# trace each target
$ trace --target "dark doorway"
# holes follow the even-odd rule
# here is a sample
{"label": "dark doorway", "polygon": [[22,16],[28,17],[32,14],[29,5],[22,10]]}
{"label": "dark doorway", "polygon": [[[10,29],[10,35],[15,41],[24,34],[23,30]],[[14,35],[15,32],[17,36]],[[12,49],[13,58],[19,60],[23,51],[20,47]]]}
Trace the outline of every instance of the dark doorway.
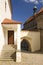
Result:
{"label": "dark doorway", "polygon": [[21,50],[24,51],[30,51],[31,49],[30,50],[30,45],[28,41],[25,39],[23,39],[21,43]]}
{"label": "dark doorway", "polygon": [[14,31],[10,31],[12,30],[8,31],[8,44],[14,44]]}

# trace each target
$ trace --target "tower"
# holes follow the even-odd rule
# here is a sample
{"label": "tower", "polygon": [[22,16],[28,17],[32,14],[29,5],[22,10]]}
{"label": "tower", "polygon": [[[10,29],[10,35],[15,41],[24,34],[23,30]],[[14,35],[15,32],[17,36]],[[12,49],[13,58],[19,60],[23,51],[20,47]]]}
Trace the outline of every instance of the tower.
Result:
{"label": "tower", "polygon": [[5,0],[5,15],[6,13],[5,17],[11,19],[11,0]]}
{"label": "tower", "polygon": [[0,0],[0,55],[2,50],[4,43],[5,45],[4,35],[4,31],[1,23],[2,23],[5,18],[11,19],[11,5],[10,7],[11,3],[11,0]]}
{"label": "tower", "polygon": [[34,4],[33,13],[35,14],[37,10],[36,4],[35,6]]}
{"label": "tower", "polygon": [[4,18],[8,18],[11,19],[11,0],[0,0],[0,24],[2,20],[3,21]]}

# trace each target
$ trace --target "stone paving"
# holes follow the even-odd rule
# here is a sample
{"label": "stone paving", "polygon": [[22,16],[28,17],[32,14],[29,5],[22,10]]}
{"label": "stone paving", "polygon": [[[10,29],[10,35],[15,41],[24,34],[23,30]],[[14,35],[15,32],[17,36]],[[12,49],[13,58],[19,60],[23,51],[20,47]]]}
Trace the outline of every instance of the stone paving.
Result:
{"label": "stone paving", "polygon": [[26,53],[22,52],[21,55],[22,53],[22,59],[20,60],[23,60],[19,63],[16,62],[12,60],[7,60],[5,61],[3,60],[4,61],[0,60],[0,65],[43,65],[43,54],[33,53]]}
{"label": "stone paving", "polygon": [[[15,49],[12,46],[7,46],[7,47],[6,46],[3,48],[4,51],[2,52],[2,56],[0,57],[0,65],[43,65],[43,53],[29,53],[29,52],[21,52],[21,56],[23,56],[21,57],[21,62],[20,63],[15,62],[14,58],[15,57],[13,53],[16,52],[14,51]],[[13,56],[13,58],[11,57],[11,54]],[[13,60],[11,60],[12,58]],[[6,49],[6,50],[5,50]],[[13,55],[12,54],[13,54]]]}
{"label": "stone paving", "polygon": [[31,63],[27,62],[22,62],[18,63],[13,61],[0,61],[0,65],[43,65],[43,63],[41,62],[36,63],[34,62],[29,62]]}
{"label": "stone paving", "polygon": [[43,65],[43,53],[32,53],[22,52],[22,62],[28,63],[29,65],[33,64],[31,65]]}

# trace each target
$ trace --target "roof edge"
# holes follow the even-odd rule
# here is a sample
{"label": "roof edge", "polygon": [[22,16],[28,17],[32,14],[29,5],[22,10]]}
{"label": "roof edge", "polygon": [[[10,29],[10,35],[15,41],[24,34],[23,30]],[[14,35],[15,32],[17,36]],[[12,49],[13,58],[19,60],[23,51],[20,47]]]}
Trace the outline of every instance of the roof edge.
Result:
{"label": "roof edge", "polygon": [[22,24],[22,22],[20,22],[13,20],[5,18],[1,24]]}
{"label": "roof edge", "polygon": [[[33,20],[34,18],[35,17],[39,15],[39,14],[43,12],[43,6],[37,13],[33,15],[25,21],[24,25]],[[28,22],[27,23],[27,21],[28,21]]]}

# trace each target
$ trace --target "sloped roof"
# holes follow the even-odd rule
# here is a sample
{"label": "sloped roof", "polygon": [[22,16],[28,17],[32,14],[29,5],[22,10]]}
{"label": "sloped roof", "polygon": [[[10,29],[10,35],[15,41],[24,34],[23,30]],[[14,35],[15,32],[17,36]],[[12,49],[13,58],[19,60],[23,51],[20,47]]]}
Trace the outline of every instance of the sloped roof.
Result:
{"label": "sloped roof", "polygon": [[2,23],[0,24],[23,24],[20,22],[16,22],[18,21],[7,19],[8,18],[4,19]]}
{"label": "sloped roof", "polygon": [[40,14],[43,13],[43,7],[42,7],[39,12],[35,14],[29,18],[28,18],[24,24],[25,24],[32,21],[32,20]]}

